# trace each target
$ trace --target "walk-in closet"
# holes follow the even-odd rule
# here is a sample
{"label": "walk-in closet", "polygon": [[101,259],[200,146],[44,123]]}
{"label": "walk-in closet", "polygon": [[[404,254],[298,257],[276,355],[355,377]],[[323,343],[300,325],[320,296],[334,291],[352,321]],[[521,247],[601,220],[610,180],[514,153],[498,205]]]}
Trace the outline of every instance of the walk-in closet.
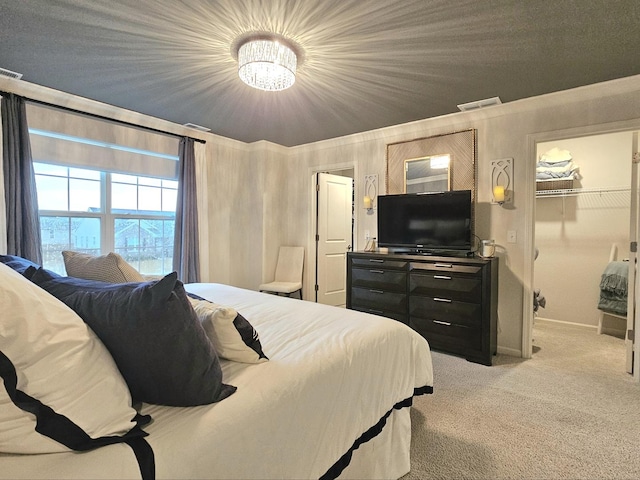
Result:
{"label": "walk-in closet", "polygon": [[[629,257],[632,151],[633,132],[627,131],[556,140],[537,144],[537,178],[535,232],[536,259],[534,263],[534,277],[535,299],[539,302],[535,319],[547,319],[581,325],[597,330],[600,318],[601,279],[611,261],[626,261]],[[603,334],[624,337],[627,322],[624,318],[606,315],[602,324]]]}

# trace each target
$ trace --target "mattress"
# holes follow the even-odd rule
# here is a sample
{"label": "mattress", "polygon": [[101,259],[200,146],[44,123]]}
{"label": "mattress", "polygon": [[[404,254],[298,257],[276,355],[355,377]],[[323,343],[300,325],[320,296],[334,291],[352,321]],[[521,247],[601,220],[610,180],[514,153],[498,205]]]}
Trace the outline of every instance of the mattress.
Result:
{"label": "mattress", "polygon": [[[413,395],[432,392],[433,375],[430,351],[425,339],[403,324],[374,315],[221,285],[200,283],[186,285],[187,291],[221,304],[233,307],[255,327],[269,362],[249,364],[221,360],[224,382],[238,387],[233,395],[215,404],[183,408],[143,404],[140,412],[151,415],[154,421],[143,429],[149,434],[146,439],[154,451],[156,477],[170,479],[224,478],[229,479],[335,478],[340,475],[352,478],[396,478],[409,471],[410,424],[408,411]],[[0,478],[140,478],[140,470],[132,450],[126,444],[117,444],[82,453],[71,452],[42,455],[0,455]]]}

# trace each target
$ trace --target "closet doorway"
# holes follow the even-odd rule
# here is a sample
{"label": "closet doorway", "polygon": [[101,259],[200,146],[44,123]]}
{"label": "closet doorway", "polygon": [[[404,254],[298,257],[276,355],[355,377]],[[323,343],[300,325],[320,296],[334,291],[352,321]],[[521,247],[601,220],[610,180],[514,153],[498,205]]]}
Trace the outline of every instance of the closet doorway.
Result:
{"label": "closet doorway", "polygon": [[[563,180],[536,182],[534,206],[533,245],[532,288],[537,310],[530,325],[530,337],[534,342],[533,325],[535,320],[565,323],[591,329],[596,336],[600,320],[601,292],[600,285],[601,277],[612,261],[635,261],[634,253],[630,251],[631,231],[632,205],[632,157],[634,150],[633,140],[637,133],[635,129],[593,130],[589,132],[573,132],[572,136],[557,132],[535,142],[535,161],[555,158],[557,163],[536,164],[536,172],[564,178],[566,167],[575,173],[572,181]],[[603,315],[602,334],[618,337],[624,343],[628,328],[625,316]],[[615,361],[632,371],[631,341],[626,341],[630,345],[628,359],[620,358]],[[536,349],[545,345],[531,346],[534,357]],[[621,357],[625,356],[624,349],[620,349]]]}

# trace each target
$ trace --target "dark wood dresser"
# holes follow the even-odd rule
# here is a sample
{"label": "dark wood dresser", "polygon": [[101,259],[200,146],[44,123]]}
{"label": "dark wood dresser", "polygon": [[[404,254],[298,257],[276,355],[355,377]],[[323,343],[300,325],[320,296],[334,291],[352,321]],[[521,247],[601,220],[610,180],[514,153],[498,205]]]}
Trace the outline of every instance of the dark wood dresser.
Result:
{"label": "dark wood dresser", "polygon": [[485,259],[474,257],[431,256],[385,253],[349,252],[347,262],[347,308],[388,317],[407,324],[426,338],[432,349],[463,356],[470,361],[490,366],[497,349],[498,258]]}

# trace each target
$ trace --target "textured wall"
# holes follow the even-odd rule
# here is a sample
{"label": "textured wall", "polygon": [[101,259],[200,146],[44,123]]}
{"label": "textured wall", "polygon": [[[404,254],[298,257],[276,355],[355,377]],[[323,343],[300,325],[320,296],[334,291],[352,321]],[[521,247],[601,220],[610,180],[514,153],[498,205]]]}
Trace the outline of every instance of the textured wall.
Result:
{"label": "textured wall", "polygon": [[[500,259],[498,345],[501,351],[516,355],[521,352],[523,333],[523,306],[529,307],[531,298],[524,298],[524,292],[532,287],[532,258],[527,246],[533,246],[535,192],[534,177],[536,156],[535,140],[555,131],[570,131],[617,122],[633,123],[640,129],[640,76],[628,78],[524,100],[476,111],[464,112],[286,149],[263,142],[245,144],[210,134],[195,132],[174,124],[48,89],[21,81],[0,78],[0,89],[111,117],[206,139],[207,175],[210,186],[208,193],[209,245],[203,247],[202,257],[208,260],[211,280],[253,289],[272,274],[278,245],[282,242],[307,246],[305,297],[309,298],[313,272],[313,215],[312,176],[314,171],[335,167],[354,168],[356,199],[361,199],[364,175],[378,174],[379,191],[384,191],[386,144],[399,142],[474,128],[477,133],[477,179],[476,234],[481,238],[494,238],[497,244],[497,255]],[[489,181],[489,166],[492,159],[514,158],[514,204],[508,208],[492,205]],[[356,207],[356,250],[364,247],[364,230],[376,231],[376,217]],[[508,230],[517,231],[517,243],[506,243]]]}
{"label": "textured wall", "polygon": [[[640,76],[515,102],[477,111],[460,113],[292,148],[291,161],[296,167],[300,184],[290,186],[297,196],[296,204],[309,206],[308,211],[300,210],[296,222],[288,226],[299,238],[303,238],[306,228],[308,249],[312,249],[310,225],[310,171],[321,166],[348,163],[353,164],[356,172],[356,199],[361,199],[364,175],[377,173],[380,181],[385,175],[385,153],[387,144],[475,128],[477,133],[477,179],[476,234],[481,238],[492,238],[496,240],[497,254],[500,258],[498,343],[500,351],[517,355],[522,351],[523,327],[523,308],[530,305],[530,298],[524,298],[524,292],[532,287],[532,278],[528,276],[532,265],[531,255],[525,246],[533,244],[535,191],[534,178],[536,157],[535,148],[531,149],[531,140],[553,131],[578,129],[593,125],[632,120],[640,124]],[[490,161],[503,158],[514,158],[514,204],[507,208],[491,204],[490,177]],[[367,215],[364,209],[356,208],[357,249],[364,246],[364,230],[376,231],[375,215]],[[510,229],[516,231],[517,243],[507,243],[507,233]],[[307,265],[307,272],[311,276],[311,266]],[[380,191],[386,191],[382,181]]]}

